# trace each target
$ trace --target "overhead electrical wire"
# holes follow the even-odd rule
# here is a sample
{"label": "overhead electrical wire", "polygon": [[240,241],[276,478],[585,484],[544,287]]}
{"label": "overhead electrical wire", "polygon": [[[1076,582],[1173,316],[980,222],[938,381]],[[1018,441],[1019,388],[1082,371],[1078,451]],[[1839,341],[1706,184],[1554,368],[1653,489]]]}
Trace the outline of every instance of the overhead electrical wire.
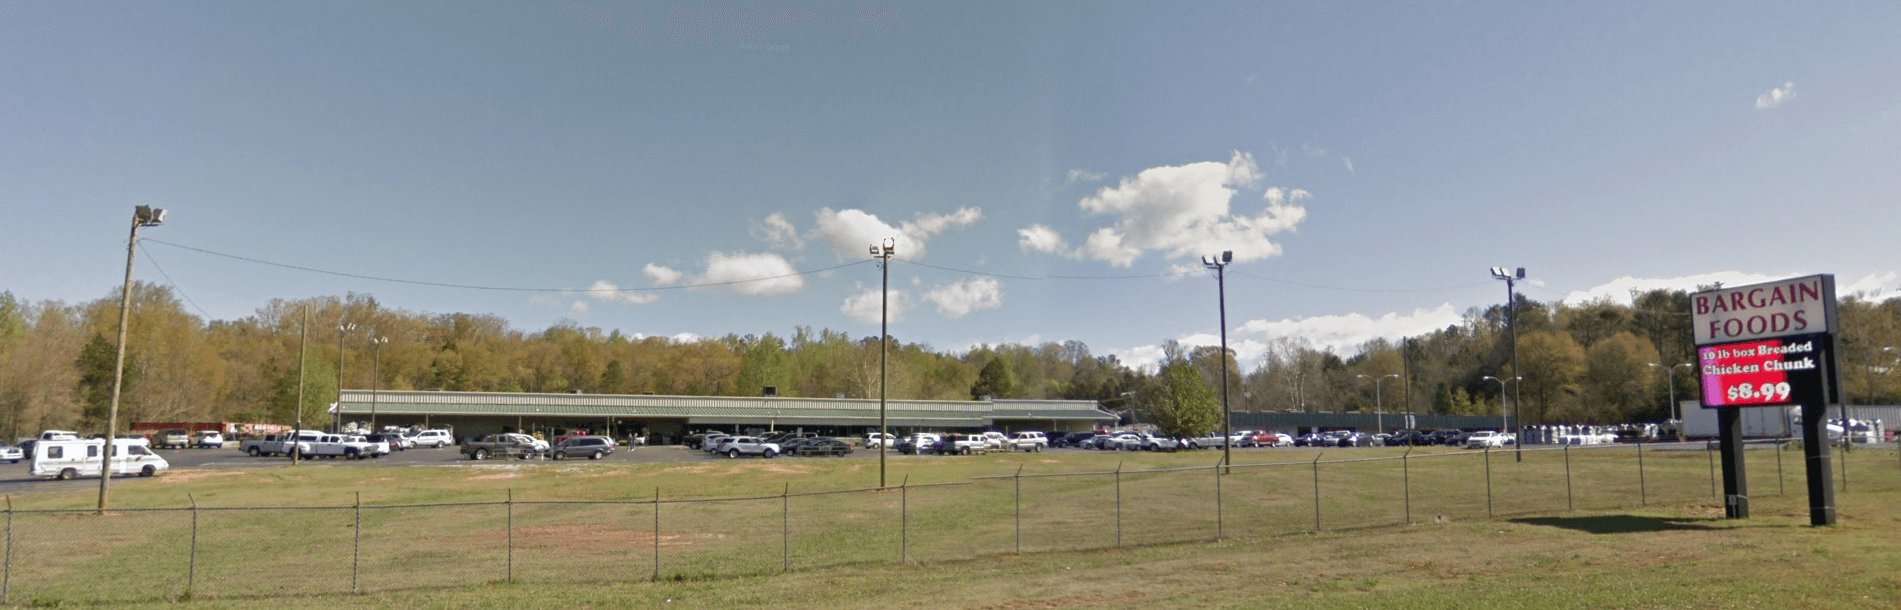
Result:
{"label": "overhead electrical wire", "polygon": [[147,238],[145,241],[224,258],[288,269],[320,274],[391,283],[487,291],[559,293],[648,292],[721,287],[776,280],[820,273],[872,263],[871,260],[857,261],[823,268],[797,271],[791,273],[738,280],[649,287],[581,288],[550,288],[477,285],[386,277],[330,270],[265,260]]}
{"label": "overhead electrical wire", "polygon": [[214,319],[209,312],[200,306],[183,291],[145,247],[143,243],[138,243],[138,249],[166,281],[168,286],[209,321]]}

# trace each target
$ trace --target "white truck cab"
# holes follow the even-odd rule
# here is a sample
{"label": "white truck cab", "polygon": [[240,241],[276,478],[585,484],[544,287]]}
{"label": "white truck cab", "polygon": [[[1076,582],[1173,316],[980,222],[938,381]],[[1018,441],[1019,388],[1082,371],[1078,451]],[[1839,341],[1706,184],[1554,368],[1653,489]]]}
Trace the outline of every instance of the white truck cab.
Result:
{"label": "white truck cab", "polygon": [[[66,480],[82,476],[100,476],[101,468],[100,450],[106,445],[104,439],[42,440],[34,444],[30,473],[34,476],[49,477]],[[144,439],[114,439],[110,470],[112,474],[134,474],[150,477],[169,468],[168,461],[151,451]]]}

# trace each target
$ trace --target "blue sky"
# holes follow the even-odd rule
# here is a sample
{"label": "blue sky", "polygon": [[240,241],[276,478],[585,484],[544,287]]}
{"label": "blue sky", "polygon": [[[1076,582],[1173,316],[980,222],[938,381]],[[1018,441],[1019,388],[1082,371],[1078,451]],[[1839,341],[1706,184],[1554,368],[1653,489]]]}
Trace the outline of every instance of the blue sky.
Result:
{"label": "blue sky", "polygon": [[[720,288],[676,288],[864,262],[868,244],[892,236],[901,244],[891,275],[899,338],[957,350],[976,343],[1076,340],[1141,363],[1166,339],[1211,343],[1217,329],[1214,280],[1194,268],[1200,255],[1236,250],[1227,285],[1230,338],[1248,358],[1266,341],[1293,336],[1337,347],[1444,326],[1465,309],[1503,300],[1488,266],[1528,266],[1527,294],[1540,301],[1820,272],[1837,274],[1843,288],[1890,298],[1901,285],[1893,235],[1901,214],[1901,7],[1890,3],[930,3],[593,3],[30,2],[0,5],[0,286],[28,299],[91,300],[116,289],[128,212],[137,203],[169,208],[171,217],[147,239],[307,267],[428,282],[583,291],[491,291],[380,282],[267,267],[148,241],[138,278],[173,283],[209,317],[242,318],[271,298],[364,293],[404,310],[496,313],[531,331],[562,320],[653,336],[786,332],[799,325],[875,334],[878,270],[870,264]],[[677,289],[587,293],[588,288]]]}

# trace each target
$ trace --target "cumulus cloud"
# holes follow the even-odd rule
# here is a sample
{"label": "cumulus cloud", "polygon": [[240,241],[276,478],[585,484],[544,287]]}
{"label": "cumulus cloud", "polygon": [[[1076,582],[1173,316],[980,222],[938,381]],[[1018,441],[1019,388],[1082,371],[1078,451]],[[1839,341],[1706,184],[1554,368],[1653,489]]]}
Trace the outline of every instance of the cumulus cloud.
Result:
{"label": "cumulus cloud", "polygon": [[929,239],[950,229],[968,226],[982,219],[982,208],[970,207],[961,208],[950,214],[925,213],[893,227],[875,215],[859,209],[834,210],[828,207],[817,211],[817,236],[825,241],[842,261],[866,256],[868,246],[888,238],[894,238],[898,257],[915,260],[923,257]]}
{"label": "cumulus cloud", "polygon": [[1090,232],[1080,246],[1070,250],[1062,236],[1051,228],[1038,224],[1019,230],[1019,246],[1025,250],[1053,253],[1074,258],[1088,258],[1126,267],[1145,254],[1153,251],[1170,258],[1195,258],[1213,251],[1230,250],[1242,261],[1263,259],[1280,254],[1280,245],[1270,237],[1294,229],[1306,216],[1304,204],[1312,197],[1306,190],[1273,187],[1263,192],[1264,207],[1255,215],[1232,215],[1231,202],[1237,193],[1258,187],[1263,175],[1251,154],[1236,150],[1227,163],[1212,161],[1148,168],[1078,201],[1079,208],[1090,214],[1116,217],[1113,223]]}
{"label": "cumulus cloud", "polygon": [[[1655,290],[1681,290],[1694,293],[1699,287],[1719,284],[1730,287],[1774,281],[1809,274],[1805,272],[1764,274],[1735,271],[1720,271],[1686,276],[1662,278],[1641,278],[1624,276],[1584,290],[1574,291],[1563,297],[1563,301],[1574,304],[1606,299],[1619,304],[1630,305],[1633,301],[1633,294]],[[1849,282],[1838,278],[1837,293],[1842,297],[1860,295],[1878,300],[1884,300],[1901,297],[1901,273],[1891,271],[1871,273]]]}
{"label": "cumulus cloud", "polygon": [[[1394,340],[1442,329],[1461,321],[1461,315],[1451,304],[1447,303],[1431,309],[1419,308],[1408,314],[1389,312],[1376,318],[1359,313],[1281,319],[1274,321],[1262,319],[1250,320],[1235,330],[1240,335],[1257,335],[1267,340],[1289,337],[1303,339],[1316,347],[1342,354],[1355,354],[1364,342],[1380,338]],[[1243,363],[1258,362],[1258,352],[1253,360],[1242,358]]]}
{"label": "cumulus cloud", "polygon": [[793,250],[801,250],[804,246],[804,241],[799,235],[797,230],[783,213],[775,212],[764,219],[753,231],[754,237],[773,248]]}
{"label": "cumulus cloud", "polygon": [[1090,182],[1096,182],[1106,178],[1106,174],[1078,168],[1069,170],[1066,176],[1066,183],[1071,185],[1079,183]]}
{"label": "cumulus cloud", "polygon": [[1116,357],[1118,361],[1134,370],[1152,373],[1158,370],[1160,363],[1165,356],[1165,350],[1160,345],[1144,345],[1126,348],[1108,349],[1107,353]]}
{"label": "cumulus cloud", "polygon": [[738,282],[725,287],[732,292],[749,295],[773,295],[797,292],[804,287],[804,279],[784,257],[774,253],[722,252],[711,252],[707,258],[705,271],[694,283],[703,284]]}
{"label": "cumulus cloud", "polygon": [[1002,291],[1000,282],[992,278],[976,278],[938,286],[924,293],[923,299],[937,305],[938,312],[946,318],[957,319],[976,311],[1001,308],[1002,304]]}
{"label": "cumulus cloud", "polygon": [[[881,307],[885,307],[879,288],[866,288],[861,285],[858,292],[846,298],[841,306],[840,311],[853,321],[866,324],[878,324],[881,320]],[[900,321],[910,302],[908,293],[900,290],[890,292],[888,306],[888,320],[894,323]]]}
{"label": "cumulus cloud", "polygon": [[1735,271],[1721,271],[1709,273],[1667,278],[1642,278],[1623,276],[1584,290],[1574,291],[1563,297],[1563,301],[1574,304],[1606,299],[1626,306],[1633,302],[1632,293],[1661,289],[1694,292],[1700,287],[1720,283],[1725,286],[1737,286],[1771,281],[1792,276],[1788,274],[1768,275]]}
{"label": "cumulus cloud", "polygon": [[570,306],[570,311],[572,314],[579,315],[585,314],[589,309],[589,304],[585,301],[580,301],[576,300]]}
{"label": "cumulus cloud", "polygon": [[1760,110],[1775,109],[1795,96],[1795,85],[1791,80],[1756,97],[1755,108]]}
{"label": "cumulus cloud", "polygon": [[[587,295],[598,301],[614,303],[637,304],[651,303],[659,298],[655,295],[644,292],[625,290],[616,284],[605,280],[597,280],[587,290]],[[580,303],[578,314],[586,311],[585,303]]]}
{"label": "cumulus cloud", "polygon": [[683,273],[668,267],[651,263],[647,263],[643,269],[643,273],[656,285],[665,286],[678,283],[684,277]]}

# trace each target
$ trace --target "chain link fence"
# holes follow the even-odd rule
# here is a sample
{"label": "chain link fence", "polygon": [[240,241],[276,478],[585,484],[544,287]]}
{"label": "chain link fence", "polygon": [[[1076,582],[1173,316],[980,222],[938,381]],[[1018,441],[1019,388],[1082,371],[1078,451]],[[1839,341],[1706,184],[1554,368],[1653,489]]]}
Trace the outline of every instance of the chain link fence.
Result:
{"label": "chain link fence", "polygon": [[[788,485],[768,495],[710,498],[668,496],[657,488],[647,497],[577,501],[505,498],[482,502],[323,506],[209,507],[116,510],[102,516],[87,510],[16,510],[7,502],[0,553],[0,604],[94,604],[173,599],[270,597],[470,586],[493,582],[566,583],[713,579],[858,564],[927,564],[1027,552],[1072,551],[1344,530],[1662,504],[1722,503],[1716,451],[1706,443],[1659,443],[1407,454],[1355,459],[1351,451],[1321,452],[1309,460],[1180,468],[1047,473],[1025,471],[953,482],[797,493]],[[1750,493],[1757,497],[1804,493],[1801,452],[1776,441],[1746,449]],[[1855,472],[1854,492],[1901,490],[1901,451],[1860,448],[1836,455],[1839,475]]]}

